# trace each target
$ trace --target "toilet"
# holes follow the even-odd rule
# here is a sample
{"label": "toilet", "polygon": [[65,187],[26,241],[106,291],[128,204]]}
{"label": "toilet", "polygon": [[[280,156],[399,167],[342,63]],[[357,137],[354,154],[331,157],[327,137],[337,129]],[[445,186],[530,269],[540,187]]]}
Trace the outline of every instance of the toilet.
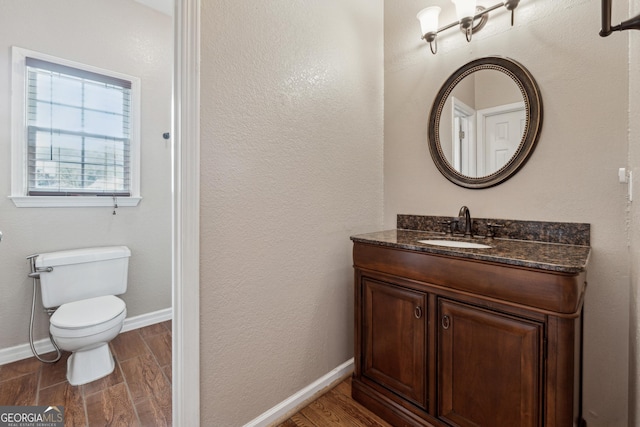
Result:
{"label": "toilet", "polygon": [[115,364],[108,344],[121,332],[126,314],[126,306],[124,301],[116,296],[124,293],[127,289],[128,263],[131,252],[126,246],[110,246],[69,250],[39,254],[35,260],[36,270],[39,274],[42,302],[45,308],[56,308],[50,318],[50,334],[59,348],[72,353],[67,362],[67,379],[71,385],[79,385],[88,383],[108,375],[114,370]]}

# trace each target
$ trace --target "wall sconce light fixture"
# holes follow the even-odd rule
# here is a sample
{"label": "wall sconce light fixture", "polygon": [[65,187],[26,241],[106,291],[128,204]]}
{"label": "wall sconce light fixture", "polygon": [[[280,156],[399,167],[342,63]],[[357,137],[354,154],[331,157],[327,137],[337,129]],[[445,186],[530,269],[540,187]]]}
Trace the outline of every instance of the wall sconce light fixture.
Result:
{"label": "wall sconce light fixture", "polygon": [[609,36],[613,31],[620,31],[627,30],[631,29],[640,30],[640,14],[634,17],[615,26],[611,26],[611,22],[612,0],[602,0],[602,28],[600,32],[600,36],[605,37]]}
{"label": "wall sconce light fixture", "polygon": [[[486,8],[481,6],[476,5],[476,0],[450,0],[455,4],[458,21],[452,23],[439,28],[438,23],[441,8],[437,6],[428,7],[420,11],[416,16],[420,22],[422,33],[422,39],[429,43],[432,54],[437,54],[437,34],[450,28],[457,26],[464,32],[468,43],[472,38],[472,34],[483,28],[487,21],[489,13],[501,7],[504,7],[511,12],[511,24],[513,27],[514,19],[514,11],[521,0],[507,0]],[[474,23],[479,20],[477,24]]]}

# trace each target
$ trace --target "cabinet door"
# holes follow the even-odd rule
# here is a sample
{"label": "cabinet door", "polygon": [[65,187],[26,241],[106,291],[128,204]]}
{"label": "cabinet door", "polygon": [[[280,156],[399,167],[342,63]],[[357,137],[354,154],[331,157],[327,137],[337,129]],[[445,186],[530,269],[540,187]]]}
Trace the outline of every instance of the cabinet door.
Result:
{"label": "cabinet door", "polygon": [[427,407],[426,379],[426,335],[427,313],[426,294],[397,286],[389,283],[362,278],[363,289],[362,374],[372,380],[422,408]]}
{"label": "cabinet door", "polygon": [[527,427],[540,426],[542,417],[541,382],[543,355],[542,351],[544,334],[542,324],[446,300],[439,300],[438,364],[439,418],[451,424],[462,427],[472,426],[501,427]]}

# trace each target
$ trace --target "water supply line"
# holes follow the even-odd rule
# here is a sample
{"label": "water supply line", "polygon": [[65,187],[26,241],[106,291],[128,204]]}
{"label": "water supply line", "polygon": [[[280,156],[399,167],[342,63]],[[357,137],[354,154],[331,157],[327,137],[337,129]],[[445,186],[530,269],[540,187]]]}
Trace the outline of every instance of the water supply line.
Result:
{"label": "water supply line", "polygon": [[[36,351],[33,339],[33,327],[36,301],[37,287],[37,281],[39,280],[41,271],[48,271],[46,270],[40,270],[35,267],[35,260],[39,255],[35,254],[27,257],[30,263],[31,272],[27,276],[33,279],[33,291],[30,320],[29,331],[29,343],[35,358],[44,363],[54,363],[60,360],[62,355],[50,332],[49,335],[50,340],[57,354],[55,359],[48,360],[41,357]],[[46,311],[50,316],[52,312],[48,310]]]}

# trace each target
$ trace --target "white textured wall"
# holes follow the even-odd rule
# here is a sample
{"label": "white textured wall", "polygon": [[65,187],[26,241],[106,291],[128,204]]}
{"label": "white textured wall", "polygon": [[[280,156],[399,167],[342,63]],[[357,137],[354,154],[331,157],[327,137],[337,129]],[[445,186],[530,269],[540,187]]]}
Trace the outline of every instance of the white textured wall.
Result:
{"label": "white textured wall", "polygon": [[[627,427],[629,385],[629,256],[627,247],[625,186],[618,184],[617,169],[627,165],[629,116],[629,36],[634,37],[636,50],[639,32],[616,33],[606,39],[600,37],[600,0],[523,0],[515,13],[515,26],[511,29],[507,13],[493,13],[485,28],[468,44],[457,30],[450,30],[441,36],[438,54],[434,57],[420,37],[416,12],[434,1],[385,0],[385,83],[384,220],[386,228],[394,228],[396,214],[455,215],[462,204],[469,206],[472,216],[535,220],[585,222],[592,224],[592,257],[589,267],[585,314],[585,336],[584,415],[590,427]],[[431,160],[427,143],[427,117],[436,93],[447,76],[470,60],[487,55],[499,55],[513,58],[527,67],[540,85],[544,104],[544,122],[539,143],[530,160],[515,177],[493,189],[469,190],[454,185],[441,176]],[[613,22],[628,18],[628,1],[615,1]],[[454,21],[451,2],[442,0],[444,22]],[[637,141],[638,100],[633,102],[635,122],[631,140]],[[637,53],[632,88],[638,94]]]}
{"label": "white textured wall", "polygon": [[[33,253],[78,247],[124,244],[132,249],[128,292],[124,295],[129,317],[171,307],[171,146],[161,136],[171,128],[171,92],[173,35],[171,18],[130,0],[0,0],[0,196],[0,229],[5,234],[0,246],[0,291],[2,295],[0,318],[0,349],[27,343],[32,286],[27,276],[28,264],[25,257]],[[142,81],[142,136],[141,187],[142,201],[137,208],[120,208],[114,217],[111,208],[16,208],[10,198],[10,95],[11,91],[10,57],[13,45],[140,77]],[[46,316],[39,310],[36,339],[48,337]]]}
{"label": "white textured wall", "polygon": [[382,227],[382,126],[383,104],[382,1],[361,0],[287,1],[222,0],[202,2],[201,135],[201,387],[202,425],[235,426],[244,424],[306,386],[353,356],[353,278],[350,235]]}

